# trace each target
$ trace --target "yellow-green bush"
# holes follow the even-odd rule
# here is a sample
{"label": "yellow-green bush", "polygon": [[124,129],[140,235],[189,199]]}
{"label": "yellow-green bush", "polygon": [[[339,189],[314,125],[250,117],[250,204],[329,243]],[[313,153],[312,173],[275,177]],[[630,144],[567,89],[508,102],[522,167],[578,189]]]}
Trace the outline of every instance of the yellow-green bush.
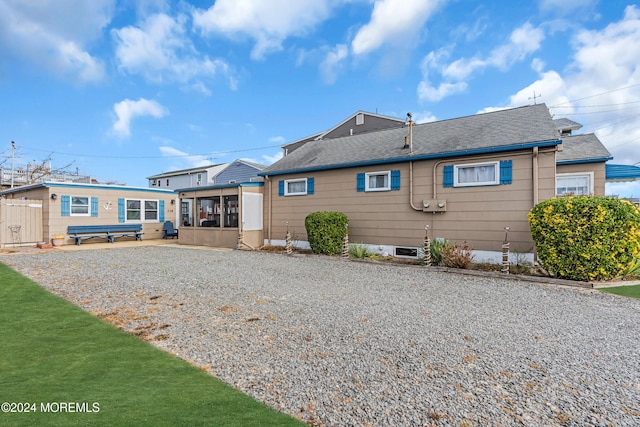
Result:
{"label": "yellow-green bush", "polygon": [[543,267],[555,276],[575,280],[606,280],[620,276],[640,254],[640,209],[626,201],[610,197],[586,196],[577,196],[546,200],[536,205],[528,214],[528,218],[532,237],[536,246],[539,261]]}
{"label": "yellow-green bush", "polygon": [[339,254],[342,250],[342,245],[344,237],[347,231],[348,218],[344,213],[324,211],[310,213],[305,219],[305,228],[307,233],[307,237],[311,248],[315,253],[328,254]]}

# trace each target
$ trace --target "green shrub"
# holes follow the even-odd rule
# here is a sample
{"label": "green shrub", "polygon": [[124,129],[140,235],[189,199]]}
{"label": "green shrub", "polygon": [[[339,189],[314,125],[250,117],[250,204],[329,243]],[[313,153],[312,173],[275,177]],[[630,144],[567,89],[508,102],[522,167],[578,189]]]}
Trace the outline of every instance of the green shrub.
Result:
{"label": "green shrub", "polygon": [[341,253],[343,240],[347,230],[348,218],[345,214],[338,212],[317,211],[310,214],[305,218],[305,227],[310,246],[314,253],[329,254],[337,254]]}
{"label": "green shrub", "polygon": [[362,244],[354,243],[349,245],[349,257],[357,259],[365,259],[374,258],[375,254],[369,250],[367,246]]}
{"label": "green shrub", "polygon": [[539,260],[543,267],[555,276],[574,280],[605,280],[617,277],[629,270],[629,266],[640,254],[640,209],[628,202],[617,198],[593,196],[577,196],[546,200],[536,205],[528,214],[528,218],[532,237],[536,246]]}
{"label": "green shrub", "polygon": [[435,239],[430,241],[431,265],[436,266],[442,266],[454,268],[469,268],[473,261],[473,256],[471,252],[471,248],[465,243],[461,246],[443,239]]}

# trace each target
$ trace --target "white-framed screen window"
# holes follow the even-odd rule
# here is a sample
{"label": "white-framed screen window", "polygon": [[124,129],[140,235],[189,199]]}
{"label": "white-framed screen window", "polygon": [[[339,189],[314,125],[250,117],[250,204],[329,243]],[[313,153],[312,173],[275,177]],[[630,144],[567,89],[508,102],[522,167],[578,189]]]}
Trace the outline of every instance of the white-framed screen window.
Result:
{"label": "white-framed screen window", "polygon": [[157,200],[126,199],[126,221],[142,221],[157,222],[159,217],[159,202]]}
{"label": "white-framed screen window", "polygon": [[582,172],[578,173],[564,173],[556,175],[556,196],[579,195],[589,195],[594,194],[593,181],[593,172]]}
{"label": "white-framed screen window", "polygon": [[90,197],[86,196],[71,196],[70,211],[70,216],[90,216]]}
{"label": "white-framed screen window", "polygon": [[307,178],[299,179],[285,180],[284,185],[284,191],[285,189],[284,196],[304,195],[308,194],[307,193]]}
{"label": "white-framed screen window", "polygon": [[383,171],[377,172],[365,173],[365,191],[386,191],[390,190],[390,179],[391,171]]}
{"label": "white-framed screen window", "polygon": [[500,183],[499,168],[499,161],[495,161],[491,162],[475,163],[470,164],[454,165],[454,187],[493,185],[497,185]]}
{"label": "white-framed screen window", "polygon": [[196,184],[197,186],[201,186],[202,184],[202,174],[200,173],[198,173],[196,177]]}

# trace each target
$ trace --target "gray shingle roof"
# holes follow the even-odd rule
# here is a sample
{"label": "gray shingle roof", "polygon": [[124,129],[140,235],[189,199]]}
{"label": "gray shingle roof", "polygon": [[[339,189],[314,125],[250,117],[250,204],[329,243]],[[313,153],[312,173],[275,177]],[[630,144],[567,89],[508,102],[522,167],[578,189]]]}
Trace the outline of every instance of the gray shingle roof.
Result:
{"label": "gray shingle roof", "polygon": [[562,137],[563,142],[562,147],[562,151],[557,153],[556,161],[560,164],[564,163],[587,162],[597,160],[602,161],[602,159],[612,159],[610,152],[604,146],[594,133],[588,134],[566,136]]}
{"label": "gray shingle roof", "polygon": [[557,129],[563,131],[574,130],[578,130],[582,128],[582,124],[576,122],[566,118],[561,118],[557,119],[554,119],[554,123],[556,124]]}
{"label": "gray shingle roof", "polygon": [[262,171],[261,175],[294,172],[300,170],[346,167],[359,164],[392,162],[423,158],[451,157],[507,149],[511,149],[515,146],[555,141],[559,139],[555,124],[544,104],[529,106],[422,124],[413,124],[413,155],[409,155],[409,149],[403,147],[405,138],[408,134],[408,127],[395,128],[340,138],[308,142],[303,146]]}

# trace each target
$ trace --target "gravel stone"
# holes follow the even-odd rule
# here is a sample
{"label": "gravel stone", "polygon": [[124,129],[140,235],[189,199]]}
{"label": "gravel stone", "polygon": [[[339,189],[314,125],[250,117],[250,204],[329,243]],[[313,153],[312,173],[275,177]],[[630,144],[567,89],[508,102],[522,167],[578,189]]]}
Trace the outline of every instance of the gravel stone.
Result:
{"label": "gravel stone", "polygon": [[422,425],[453,426],[516,425],[535,426],[640,426],[640,301],[584,289],[432,271],[420,267],[346,261],[335,257],[295,256],[258,252],[202,250],[174,247],[152,246],[78,251],[52,251],[1,256],[4,263],[78,306],[201,368],[259,400],[308,423],[321,426]]}

